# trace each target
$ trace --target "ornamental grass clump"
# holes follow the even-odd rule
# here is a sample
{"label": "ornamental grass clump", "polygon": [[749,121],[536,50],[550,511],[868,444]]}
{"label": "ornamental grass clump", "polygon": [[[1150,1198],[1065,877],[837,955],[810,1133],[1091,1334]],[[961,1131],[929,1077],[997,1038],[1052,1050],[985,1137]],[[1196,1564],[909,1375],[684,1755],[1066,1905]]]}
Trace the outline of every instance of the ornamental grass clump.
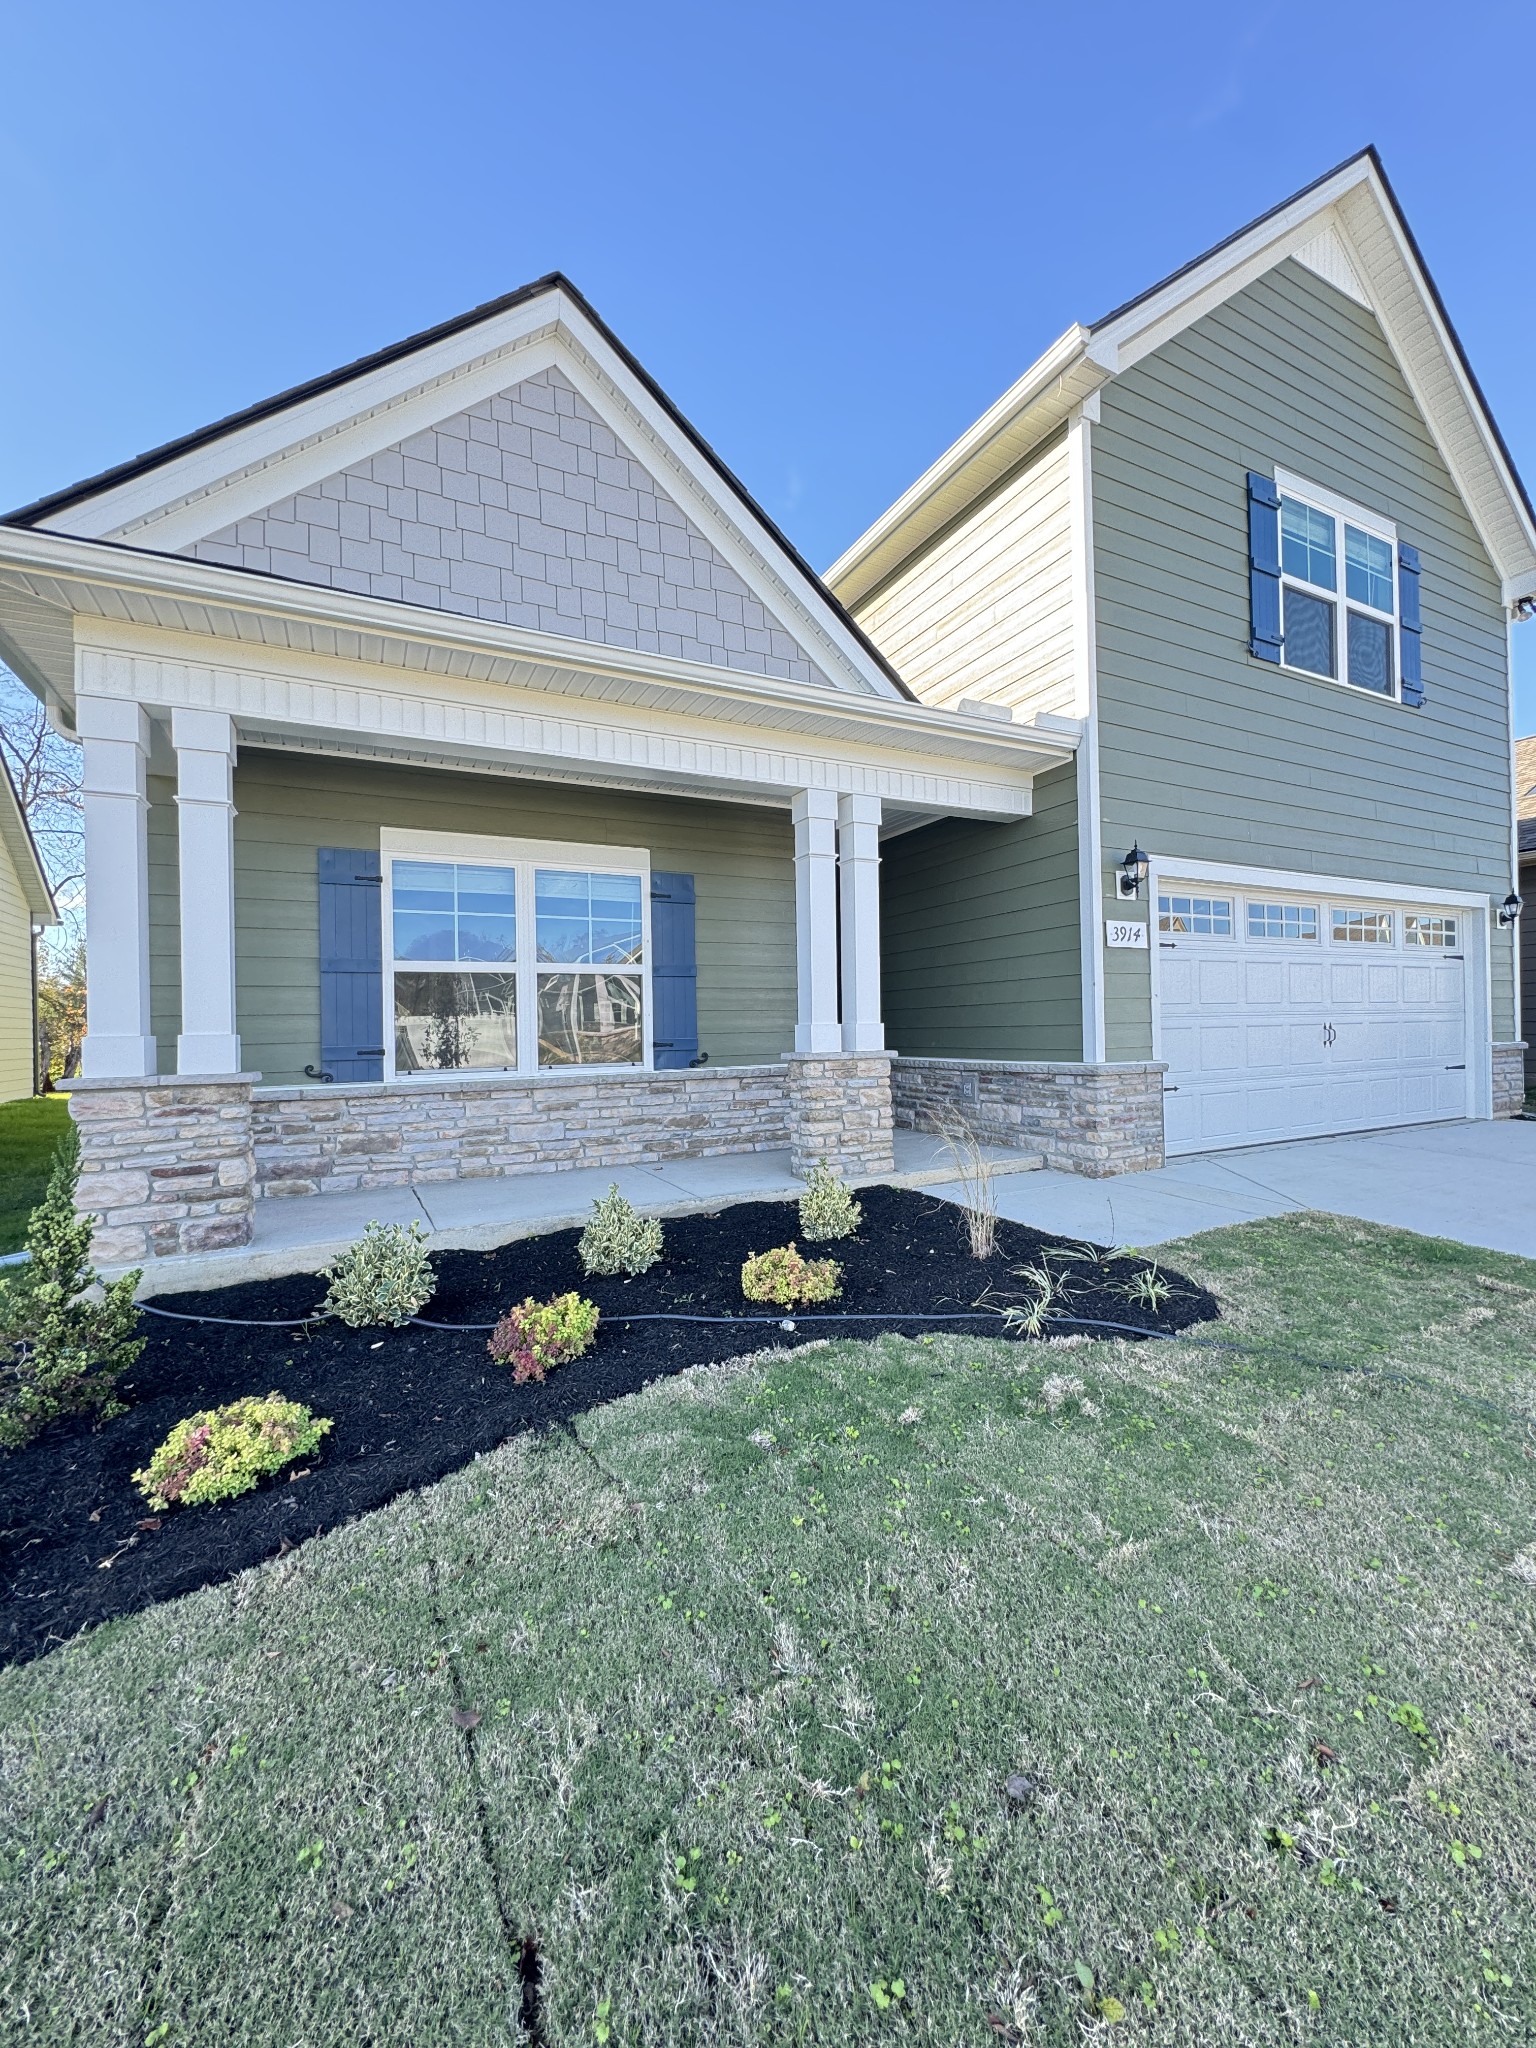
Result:
{"label": "ornamental grass clump", "polygon": [[253,1490],[261,1479],[313,1451],[333,1425],[331,1419],[314,1417],[309,1408],[274,1391],[263,1397],[243,1397],[214,1410],[201,1411],[178,1423],[152,1455],[148,1466],[132,1476],[155,1510],[215,1503]]}
{"label": "ornamental grass clump", "polygon": [[321,1272],[331,1282],[321,1310],[355,1328],[379,1325],[402,1326],[433,1298],[435,1279],[418,1222],[408,1226],[369,1221],[363,1236]]}
{"label": "ornamental grass clump", "polygon": [[27,1232],[28,1261],[0,1283],[0,1448],[20,1448],[56,1418],[95,1411],[103,1419],[125,1412],[116,1392],[118,1379],[139,1357],[145,1341],[134,1334],[139,1316],[133,1297],[141,1274],[136,1270],[102,1286],[88,1258],[95,1218],[75,1214],[75,1198],[79,1167],[77,1135],[72,1125],[61,1143],[43,1201],[32,1211]]}
{"label": "ornamental grass clump", "polygon": [[541,1304],[530,1297],[507,1312],[497,1324],[487,1348],[493,1360],[512,1366],[514,1383],[544,1382],[548,1371],[580,1356],[593,1344],[599,1320],[598,1306],[571,1292]]}
{"label": "ornamental grass clump", "polygon": [[658,1219],[641,1217],[613,1183],[607,1195],[596,1199],[576,1249],[586,1275],[640,1275],[659,1261],[663,1250],[663,1230]]}
{"label": "ornamental grass clump", "polygon": [[806,1191],[800,1198],[798,1210],[802,1236],[808,1241],[826,1241],[852,1236],[862,1220],[862,1209],[845,1183],[834,1174],[825,1161],[818,1161],[808,1177]]}
{"label": "ornamental grass clump", "polygon": [[771,1302],[784,1307],[832,1299],[839,1294],[843,1268],[834,1260],[806,1260],[794,1242],[747,1258],[742,1267],[742,1289],[748,1300]]}

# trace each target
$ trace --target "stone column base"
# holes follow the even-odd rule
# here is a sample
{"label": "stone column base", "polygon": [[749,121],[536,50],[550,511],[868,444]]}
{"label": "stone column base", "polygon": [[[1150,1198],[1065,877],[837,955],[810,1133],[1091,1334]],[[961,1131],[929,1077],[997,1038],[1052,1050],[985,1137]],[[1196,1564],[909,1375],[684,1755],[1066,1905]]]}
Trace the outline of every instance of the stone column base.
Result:
{"label": "stone column base", "polygon": [[1511,1118],[1524,1113],[1526,1080],[1525,1074],[1526,1044],[1522,1042],[1495,1044],[1492,1049],[1492,1113],[1495,1118]]}
{"label": "stone column base", "polygon": [[792,1172],[803,1177],[822,1159],[843,1180],[877,1177],[894,1171],[893,1120],[890,1077],[892,1054],[792,1054],[787,1056],[787,1097]]}
{"label": "stone column base", "polygon": [[258,1073],[207,1077],[92,1078],[73,1082],[70,1105],[80,1139],[79,1213],[96,1218],[92,1258],[101,1266],[124,1267],[159,1258],[245,1245],[253,1234],[254,1175],[251,1092]]}

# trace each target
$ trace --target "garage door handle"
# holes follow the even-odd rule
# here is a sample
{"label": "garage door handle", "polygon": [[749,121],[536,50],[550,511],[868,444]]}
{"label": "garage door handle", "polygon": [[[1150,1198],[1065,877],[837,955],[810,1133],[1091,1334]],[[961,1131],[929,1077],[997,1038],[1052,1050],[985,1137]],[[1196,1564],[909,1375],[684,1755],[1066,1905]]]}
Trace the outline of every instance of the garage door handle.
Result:
{"label": "garage door handle", "polygon": [[1453,1065],[1447,1065],[1445,1071],[1466,1071],[1466,1063],[1460,1063]]}

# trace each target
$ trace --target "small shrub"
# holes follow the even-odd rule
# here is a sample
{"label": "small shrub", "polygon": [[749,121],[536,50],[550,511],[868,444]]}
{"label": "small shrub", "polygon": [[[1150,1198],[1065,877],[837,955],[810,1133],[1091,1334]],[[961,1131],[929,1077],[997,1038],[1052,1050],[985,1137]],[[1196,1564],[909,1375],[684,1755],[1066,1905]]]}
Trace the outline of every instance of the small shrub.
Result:
{"label": "small shrub", "polygon": [[351,1246],[321,1273],[331,1281],[321,1310],[355,1328],[377,1325],[402,1326],[432,1298],[436,1283],[418,1222],[408,1226],[369,1221],[362,1239]]}
{"label": "small shrub", "polygon": [[101,1287],[88,1256],[95,1218],[75,1214],[79,1138],[71,1125],[59,1148],[43,1201],[32,1212],[26,1237],[30,1259],[0,1284],[0,1447],[18,1449],[56,1418],[94,1411],[106,1418],[125,1411],[116,1394],[117,1381],[142,1352],[144,1340],[134,1335],[139,1313],[132,1297],[141,1275],[137,1270]]}
{"label": "small shrub", "polygon": [[806,1261],[794,1243],[749,1256],[742,1268],[742,1289],[748,1300],[772,1302],[783,1307],[831,1299],[839,1294],[843,1268],[833,1260]]}
{"label": "small shrub", "polygon": [[989,1260],[996,1248],[997,1218],[996,1166],[978,1129],[960,1109],[946,1106],[929,1113],[928,1124],[947,1149],[960,1191],[960,1199],[971,1255],[978,1260]]}
{"label": "small shrub", "polygon": [[1137,1305],[1156,1311],[1160,1309],[1172,1293],[1172,1286],[1162,1274],[1155,1261],[1136,1271],[1122,1289],[1126,1298]]}
{"label": "small shrub", "polygon": [[584,1272],[590,1275],[642,1274],[661,1258],[663,1247],[663,1229],[658,1219],[641,1217],[613,1183],[607,1195],[596,1200],[577,1247]]}
{"label": "small shrub", "polygon": [[544,1382],[548,1371],[583,1354],[593,1343],[599,1320],[599,1309],[572,1291],[542,1304],[529,1298],[506,1313],[498,1323],[487,1347],[492,1358],[512,1366],[514,1382]]}
{"label": "small shrub", "polygon": [[263,1397],[243,1397],[214,1410],[202,1411],[179,1422],[154,1452],[147,1467],[132,1476],[154,1509],[215,1503],[254,1489],[260,1479],[315,1450],[333,1424],[330,1419],[315,1417],[307,1407],[274,1391]]}
{"label": "small shrub", "polygon": [[818,1161],[808,1177],[806,1190],[800,1199],[798,1212],[802,1236],[808,1241],[825,1241],[851,1236],[857,1229],[862,1218],[862,1209],[848,1188],[831,1170],[825,1161]]}

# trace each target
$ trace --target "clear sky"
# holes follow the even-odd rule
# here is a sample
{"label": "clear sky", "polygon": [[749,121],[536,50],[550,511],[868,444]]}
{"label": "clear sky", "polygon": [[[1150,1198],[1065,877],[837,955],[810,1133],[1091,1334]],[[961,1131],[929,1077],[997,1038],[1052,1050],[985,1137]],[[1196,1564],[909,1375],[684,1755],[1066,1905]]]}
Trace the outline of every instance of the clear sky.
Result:
{"label": "clear sky", "polygon": [[[560,267],[570,275],[815,564],[825,567],[1072,319],[1092,320],[1371,140],[1377,144],[1508,440],[1528,476],[1536,472],[1531,225],[1536,139],[1523,87],[1532,10],[1494,0],[1363,9],[1101,0],[1098,6],[653,0],[653,5],[271,0],[258,7],[16,0],[5,31],[0,234],[0,503],[8,508]],[[1536,624],[1517,634],[1521,730],[1536,730]]]}

